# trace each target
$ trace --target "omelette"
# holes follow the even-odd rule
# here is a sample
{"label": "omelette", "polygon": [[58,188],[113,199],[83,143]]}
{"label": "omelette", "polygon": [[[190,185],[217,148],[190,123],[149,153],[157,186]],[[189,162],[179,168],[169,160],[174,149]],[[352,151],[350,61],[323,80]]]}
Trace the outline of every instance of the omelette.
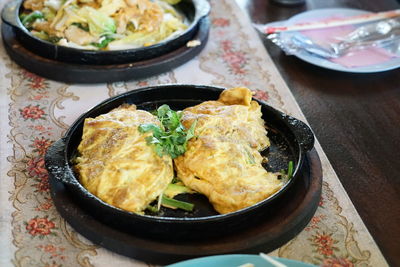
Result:
{"label": "omelette", "polygon": [[79,155],[76,159],[75,169],[79,175],[81,184],[90,192],[108,204],[130,212],[141,213],[153,201],[162,194],[173,178],[174,174],[172,160],[169,156],[158,156],[153,148],[146,143],[146,138],[152,133],[140,133],[138,129],[139,125],[146,123],[160,124],[157,118],[147,111],[137,110],[135,105],[123,105],[118,108],[94,118],[86,118],[84,123],[82,140],[78,147]]}
{"label": "omelette", "polygon": [[197,121],[195,132],[196,138],[191,139],[188,143],[186,153],[174,160],[177,177],[188,187],[208,197],[215,210],[222,214],[233,212],[253,205],[265,199],[275,193],[282,187],[284,182],[278,178],[277,174],[269,172],[262,167],[263,158],[259,152],[270,146],[263,120],[260,105],[252,99],[251,91],[246,88],[238,87],[224,90],[217,101],[207,101],[195,106],[187,108],[183,111],[182,124],[187,128],[195,121]]}

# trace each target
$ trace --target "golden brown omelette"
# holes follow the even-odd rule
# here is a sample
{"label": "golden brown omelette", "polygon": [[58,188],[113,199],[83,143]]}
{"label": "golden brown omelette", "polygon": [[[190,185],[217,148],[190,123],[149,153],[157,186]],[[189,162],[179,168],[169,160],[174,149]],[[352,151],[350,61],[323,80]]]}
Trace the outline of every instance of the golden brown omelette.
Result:
{"label": "golden brown omelette", "polygon": [[217,101],[207,101],[195,106],[185,109],[183,113],[182,122],[187,129],[197,119],[195,133],[197,137],[189,140],[186,153],[174,160],[178,178],[188,187],[207,196],[211,203],[218,212],[223,214],[239,210],[259,202],[268,197],[280,189],[284,183],[276,175],[265,170],[262,165],[262,157],[259,152],[270,145],[262,116],[260,104],[251,100],[252,96],[250,89],[240,87],[224,90]]}
{"label": "golden brown omelette", "polygon": [[82,140],[78,148],[80,155],[76,160],[76,170],[79,174],[81,183],[90,192],[109,204],[122,209],[133,212],[141,212],[164,191],[173,178],[172,159],[168,156],[159,157],[151,146],[147,145],[145,138],[152,133],[140,133],[138,129],[139,125],[146,123],[160,124],[156,117],[148,112],[136,109],[135,105],[124,105],[107,113],[94,118],[85,118]]}

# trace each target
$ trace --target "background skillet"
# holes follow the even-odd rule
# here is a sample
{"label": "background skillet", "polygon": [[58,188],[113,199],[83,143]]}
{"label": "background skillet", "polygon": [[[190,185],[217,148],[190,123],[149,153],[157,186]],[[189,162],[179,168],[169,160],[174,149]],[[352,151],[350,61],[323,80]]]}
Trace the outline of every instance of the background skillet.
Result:
{"label": "background skillet", "polygon": [[18,39],[24,47],[39,55],[49,59],[65,62],[83,64],[103,65],[129,63],[157,57],[177,49],[181,47],[191,40],[198,30],[200,20],[208,15],[210,9],[210,5],[207,0],[183,0],[175,6],[186,18],[189,22],[188,28],[181,34],[174,38],[168,39],[153,45],[134,49],[130,49],[110,51],[96,51],[77,49],[53,44],[49,42],[40,39],[32,35],[22,24],[19,17],[22,7],[23,0],[13,0],[4,7],[2,11],[2,20],[14,28]]}
{"label": "background skillet", "polygon": [[53,144],[46,155],[46,167],[53,178],[61,180],[80,203],[82,208],[99,220],[118,229],[151,238],[166,239],[202,239],[212,236],[220,236],[249,226],[268,215],[268,207],[286,192],[289,187],[295,182],[302,167],[306,152],[312,149],[314,140],[311,130],[302,122],[278,111],[258,100],[262,108],[263,118],[267,124],[272,145],[268,156],[270,160],[268,167],[275,171],[286,168],[289,160],[293,160],[295,164],[294,176],[282,189],[272,196],[250,207],[229,214],[219,215],[212,208],[205,197],[192,195],[188,196],[196,204],[196,210],[193,214],[180,211],[168,211],[161,217],[145,215],[140,215],[124,211],[106,204],[88,192],[79,182],[73,171],[71,161],[81,140],[83,122],[86,117],[94,117],[103,114],[124,103],[136,104],[140,109],[151,110],[163,104],[169,104],[172,109],[182,110],[186,107],[195,105],[203,101],[217,99],[223,88],[195,85],[163,85],[134,90],[106,100],[93,108],[76,120],[62,139]]}

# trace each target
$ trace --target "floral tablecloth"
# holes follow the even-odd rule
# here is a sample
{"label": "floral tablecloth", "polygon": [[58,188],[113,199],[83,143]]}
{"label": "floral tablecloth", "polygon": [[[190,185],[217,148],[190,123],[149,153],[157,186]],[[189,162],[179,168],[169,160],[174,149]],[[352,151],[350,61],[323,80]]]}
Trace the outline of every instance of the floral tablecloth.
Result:
{"label": "floral tablecloth", "polygon": [[[75,84],[66,84],[45,79],[19,67],[9,59],[2,46],[0,48],[0,156],[0,266],[112,266],[151,266],[145,263],[121,256],[95,245],[78,234],[62,219],[55,209],[49,194],[48,175],[44,167],[43,157],[51,143],[60,138],[69,126],[81,113],[106,98],[143,86],[170,83],[183,83],[206,84],[228,87],[237,86],[246,86],[252,89],[256,97],[283,111],[301,119],[305,120],[289,89],[279,74],[246,16],[232,0],[213,0],[212,3],[210,40],[199,56],[175,70],[147,79],[106,84],[83,85]],[[327,266],[387,266],[386,262],[353,206],[320,146],[315,144],[323,165],[323,190],[318,210],[306,228],[296,238],[269,254]]]}

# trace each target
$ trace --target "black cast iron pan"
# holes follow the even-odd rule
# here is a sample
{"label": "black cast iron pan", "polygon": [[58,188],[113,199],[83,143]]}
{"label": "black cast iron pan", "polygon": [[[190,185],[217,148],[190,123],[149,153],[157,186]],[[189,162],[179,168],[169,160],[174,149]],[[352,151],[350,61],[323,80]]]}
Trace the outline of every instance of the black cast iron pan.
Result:
{"label": "black cast iron pan", "polygon": [[2,11],[2,20],[6,23],[10,25],[15,29],[17,38],[25,48],[43,57],[54,60],[65,62],[82,64],[101,65],[119,64],[135,62],[156,57],[175,50],[184,45],[194,37],[198,29],[200,20],[209,14],[210,9],[210,5],[207,0],[183,0],[175,6],[180,13],[184,14],[189,24],[188,28],[184,32],[177,36],[150,46],[132,49],[109,51],[95,51],[72,48],[58,45],[43,40],[32,35],[22,24],[19,18],[19,15],[23,8],[22,4],[24,0],[13,0],[4,7]]}
{"label": "black cast iron pan", "polygon": [[263,102],[258,101],[262,107],[263,118],[266,122],[271,143],[270,149],[265,153],[270,162],[265,166],[268,170],[277,171],[287,168],[289,161],[295,161],[294,176],[280,191],[268,198],[250,207],[232,213],[220,215],[212,207],[207,198],[199,194],[193,194],[181,195],[181,200],[189,201],[195,204],[195,210],[190,213],[178,210],[163,209],[160,215],[156,216],[147,214],[141,215],[124,211],[114,207],[102,201],[87,191],[78,181],[78,176],[74,173],[72,161],[76,155],[78,146],[81,140],[84,119],[106,113],[124,103],[135,104],[139,109],[152,110],[163,104],[168,104],[173,110],[181,110],[208,100],[217,100],[223,88],[198,85],[180,85],[176,84],[150,87],[134,90],[111,98],[94,107],[75,121],[63,138],[54,143],[49,149],[45,158],[46,167],[51,177],[62,181],[84,210],[102,222],[120,230],[148,238],[175,240],[194,239],[201,239],[225,235],[253,225],[267,216],[271,211],[272,204],[279,199],[298,177],[307,151],[311,150],[314,144],[314,137],[312,132],[306,124],[271,107]]}

